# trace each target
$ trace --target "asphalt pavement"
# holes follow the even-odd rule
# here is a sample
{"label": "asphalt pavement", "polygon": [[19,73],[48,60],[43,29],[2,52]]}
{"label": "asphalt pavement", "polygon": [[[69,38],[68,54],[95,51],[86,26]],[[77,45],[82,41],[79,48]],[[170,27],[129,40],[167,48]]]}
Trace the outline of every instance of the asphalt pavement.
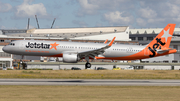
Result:
{"label": "asphalt pavement", "polygon": [[102,86],[100,85],[109,86],[180,86],[180,80],[128,80],[122,79],[124,80],[118,79],[0,79],[0,85],[82,85],[87,86],[85,85],[94,86]]}

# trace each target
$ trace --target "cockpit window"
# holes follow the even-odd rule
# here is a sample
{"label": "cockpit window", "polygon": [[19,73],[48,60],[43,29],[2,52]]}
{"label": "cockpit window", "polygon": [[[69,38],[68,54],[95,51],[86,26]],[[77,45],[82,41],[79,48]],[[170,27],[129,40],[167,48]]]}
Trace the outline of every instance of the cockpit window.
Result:
{"label": "cockpit window", "polygon": [[15,46],[15,43],[10,43],[9,45]]}

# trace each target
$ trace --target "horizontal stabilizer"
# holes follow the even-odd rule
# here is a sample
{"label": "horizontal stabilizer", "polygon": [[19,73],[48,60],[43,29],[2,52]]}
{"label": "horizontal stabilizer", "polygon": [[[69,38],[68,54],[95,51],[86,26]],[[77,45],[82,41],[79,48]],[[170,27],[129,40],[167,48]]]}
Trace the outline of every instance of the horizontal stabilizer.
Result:
{"label": "horizontal stabilizer", "polygon": [[157,53],[160,54],[164,53],[168,51],[172,50],[174,49],[168,48],[164,49],[157,49]]}

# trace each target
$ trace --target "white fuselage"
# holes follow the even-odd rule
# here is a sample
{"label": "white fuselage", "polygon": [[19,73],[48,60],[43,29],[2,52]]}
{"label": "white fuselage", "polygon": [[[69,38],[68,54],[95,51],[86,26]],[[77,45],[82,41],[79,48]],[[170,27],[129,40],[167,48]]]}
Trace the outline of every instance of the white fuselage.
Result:
{"label": "white fuselage", "polygon": [[[106,46],[108,44],[100,43],[91,43],[73,42],[53,41],[48,41],[30,40],[21,40],[12,42],[14,45],[8,45],[3,48],[4,51],[8,53],[20,55],[40,56],[54,56],[56,55],[65,53],[70,52],[77,53],[86,51],[93,50]],[[139,52],[145,48],[145,46],[134,45],[120,44],[113,44],[110,48],[106,49],[104,53],[99,55],[106,57],[122,57],[131,55]],[[55,44],[53,43],[59,44],[53,48],[52,48],[51,44]],[[61,55],[60,56],[61,58]]]}

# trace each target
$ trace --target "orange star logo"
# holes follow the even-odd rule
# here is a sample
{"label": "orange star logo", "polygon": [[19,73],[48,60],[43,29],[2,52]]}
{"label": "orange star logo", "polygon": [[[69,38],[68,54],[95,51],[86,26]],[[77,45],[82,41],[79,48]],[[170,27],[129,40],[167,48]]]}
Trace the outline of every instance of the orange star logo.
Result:
{"label": "orange star logo", "polygon": [[55,44],[50,44],[51,46],[50,50],[54,48],[56,50],[57,50],[56,46],[60,45],[55,43],[57,42],[53,43]]}

